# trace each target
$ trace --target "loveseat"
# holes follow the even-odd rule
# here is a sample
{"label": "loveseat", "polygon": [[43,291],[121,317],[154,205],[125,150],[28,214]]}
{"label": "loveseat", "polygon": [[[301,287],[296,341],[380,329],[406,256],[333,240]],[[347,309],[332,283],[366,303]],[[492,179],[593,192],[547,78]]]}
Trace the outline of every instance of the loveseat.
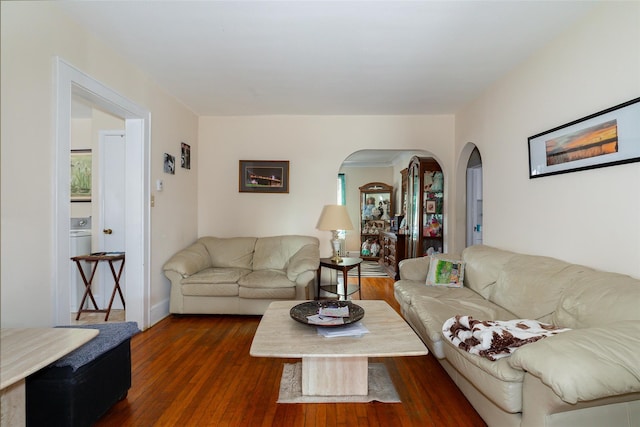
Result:
{"label": "loveseat", "polygon": [[[441,259],[461,262],[462,287],[426,286],[428,269],[437,261],[429,257],[403,260],[400,264],[400,280],[394,284],[394,294],[404,316],[480,415],[491,426],[522,426],[529,427],[552,426],[640,426],[640,280],[624,275],[600,271],[547,257],[520,254],[483,245],[465,248],[461,256],[439,255]],[[443,323],[457,315],[468,316],[478,320],[494,320],[530,319],[570,329],[519,347],[509,356],[493,361],[455,346],[443,333]]]}
{"label": "loveseat", "polygon": [[178,314],[247,314],[258,315],[263,314],[270,303],[275,300],[298,300],[313,299],[315,292],[315,276],[319,263],[319,240],[313,236],[285,235],[287,236],[221,238],[209,236],[199,238],[196,242],[172,256],[164,265],[164,273],[171,283],[170,312]]}

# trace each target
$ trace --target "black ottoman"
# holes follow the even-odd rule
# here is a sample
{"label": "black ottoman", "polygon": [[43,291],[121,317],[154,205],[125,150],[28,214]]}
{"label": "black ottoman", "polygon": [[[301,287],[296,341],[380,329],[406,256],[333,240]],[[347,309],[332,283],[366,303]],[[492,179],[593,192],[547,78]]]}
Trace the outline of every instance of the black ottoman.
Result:
{"label": "black ottoman", "polygon": [[91,426],[116,402],[126,397],[131,384],[131,373],[130,338],[139,332],[136,322],[125,322],[94,325],[67,326],[74,328],[84,328],[99,329],[99,333],[95,338],[61,359],[26,378],[26,426]]}

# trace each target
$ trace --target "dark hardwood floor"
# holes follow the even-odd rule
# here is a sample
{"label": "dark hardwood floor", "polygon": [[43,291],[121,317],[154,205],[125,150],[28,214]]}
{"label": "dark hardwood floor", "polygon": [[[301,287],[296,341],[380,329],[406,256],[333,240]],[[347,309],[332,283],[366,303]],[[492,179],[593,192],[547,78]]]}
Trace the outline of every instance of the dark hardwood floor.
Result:
{"label": "dark hardwood floor", "polygon": [[[389,371],[402,403],[276,404],[283,364],[296,361],[285,359],[254,358],[249,355],[249,349],[261,316],[173,315],[132,338],[132,386],[126,398],[114,405],[95,426],[350,426],[487,426],[482,420],[432,355],[416,357],[382,358],[372,360],[384,363]],[[362,278],[362,292],[365,299],[384,299],[399,312],[398,305],[393,297],[393,280],[385,278]]]}

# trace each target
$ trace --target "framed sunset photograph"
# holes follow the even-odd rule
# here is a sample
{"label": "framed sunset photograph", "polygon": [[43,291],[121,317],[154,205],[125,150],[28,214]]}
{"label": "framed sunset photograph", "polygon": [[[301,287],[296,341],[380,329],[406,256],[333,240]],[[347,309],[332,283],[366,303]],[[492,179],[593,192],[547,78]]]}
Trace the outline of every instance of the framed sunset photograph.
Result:
{"label": "framed sunset photograph", "polygon": [[529,178],[536,178],[545,176],[622,164],[640,161],[640,97],[627,102],[528,138],[529,152]]}

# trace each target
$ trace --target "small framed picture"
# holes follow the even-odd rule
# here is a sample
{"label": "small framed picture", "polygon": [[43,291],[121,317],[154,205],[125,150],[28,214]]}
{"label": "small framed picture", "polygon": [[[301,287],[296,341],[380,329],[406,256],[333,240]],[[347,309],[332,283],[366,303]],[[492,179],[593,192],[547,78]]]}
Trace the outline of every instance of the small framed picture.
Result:
{"label": "small framed picture", "polygon": [[71,202],[91,202],[92,190],[92,153],[91,149],[71,149],[71,184],[70,188],[71,198]]}
{"label": "small framed picture", "polygon": [[181,144],[181,167],[185,169],[191,169],[190,163],[191,157],[191,146],[183,142]]}
{"label": "small framed picture", "polygon": [[265,193],[289,193],[289,161],[242,160],[239,161],[239,192]]}
{"label": "small framed picture", "polygon": [[426,202],[425,209],[426,213],[436,213],[436,201],[434,200],[427,200]]}
{"label": "small framed picture", "polygon": [[175,156],[172,155],[167,153],[164,153],[164,172],[170,174],[175,174]]}

